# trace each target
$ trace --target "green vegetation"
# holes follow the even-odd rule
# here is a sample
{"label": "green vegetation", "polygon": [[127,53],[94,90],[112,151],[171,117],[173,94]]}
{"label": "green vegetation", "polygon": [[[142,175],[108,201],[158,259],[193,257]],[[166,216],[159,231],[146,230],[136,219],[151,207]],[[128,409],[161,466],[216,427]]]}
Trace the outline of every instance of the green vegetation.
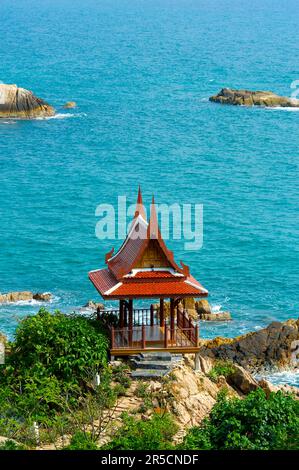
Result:
{"label": "green vegetation", "polygon": [[11,440],[7,440],[5,443],[1,444],[0,445],[0,451],[2,450],[6,450],[11,451],[11,450],[15,451],[16,450],[26,450],[25,446],[20,445]]}
{"label": "green vegetation", "polygon": [[171,441],[178,428],[170,414],[162,414],[162,415],[155,413],[151,418],[145,421],[137,419],[126,414],[123,418],[123,424],[115,434],[111,442],[101,448],[105,450],[161,450],[172,449],[174,448]]}
{"label": "green vegetation", "polygon": [[82,432],[76,432],[73,436],[69,445],[65,447],[64,446],[64,450],[97,450],[98,448],[91,435],[90,434],[86,434]]}
{"label": "green vegetation", "polygon": [[[112,408],[118,394],[111,385],[111,373],[107,366],[107,358],[108,340],[102,327],[95,320],[72,315],[65,315],[59,312],[52,314],[41,308],[37,315],[28,317],[21,321],[17,329],[15,341],[11,345],[11,350],[4,365],[0,369],[0,434],[30,446],[36,445],[37,440],[54,440],[63,433],[79,430],[84,420],[88,421],[92,413],[99,419],[105,407]],[[93,383],[94,374],[100,372],[101,384],[96,390]],[[39,437],[34,430],[33,422],[39,426]]]}
{"label": "green vegetation", "polygon": [[218,377],[221,376],[227,377],[234,372],[234,364],[228,361],[220,360],[215,363],[215,364],[211,370],[208,375],[209,377],[212,381],[217,382]]}
{"label": "green vegetation", "polygon": [[253,450],[274,450],[278,449],[291,450],[299,448],[299,402],[292,397],[281,392],[271,393],[268,399],[262,389],[257,389],[242,400],[237,398],[228,399],[225,393],[221,392],[217,402],[210,414],[209,418],[205,419],[200,427],[194,427],[187,434],[180,448],[186,450],[217,450],[230,449]]}

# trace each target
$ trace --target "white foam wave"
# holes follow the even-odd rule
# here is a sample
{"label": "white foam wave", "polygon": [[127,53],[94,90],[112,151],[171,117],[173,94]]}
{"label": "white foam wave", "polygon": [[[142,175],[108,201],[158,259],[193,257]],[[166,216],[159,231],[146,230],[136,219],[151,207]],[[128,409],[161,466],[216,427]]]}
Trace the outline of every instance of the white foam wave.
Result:
{"label": "white foam wave", "polygon": [[87,115],[84,113],[58,113],[53,116],[41,117],[36,118],[36,120],[54,120],[59,119],[57,120],[72,118],[80,117],[84,117]]}
{"label": "white foam wave", "polygon": [[267,375],[258,376],[258,378],[264,378],[270,382],[275,385],[281,385],[285,384],[294,386],[299,387],[299,370],[295,370],[297,371],[283,371],[266,374]]}
{"label": "white foam wave", "polygon": [[213,305],[212,303],[211,308],[213,313],[219,313],[221,311],[221,307],[223,306],[219,305]]}
{"label": "white foam wave", "polygon": [[273,111],[282,111],[295,112],[299,112],[299,108],[291,107],[267,107],[263,108],[265,109]]}

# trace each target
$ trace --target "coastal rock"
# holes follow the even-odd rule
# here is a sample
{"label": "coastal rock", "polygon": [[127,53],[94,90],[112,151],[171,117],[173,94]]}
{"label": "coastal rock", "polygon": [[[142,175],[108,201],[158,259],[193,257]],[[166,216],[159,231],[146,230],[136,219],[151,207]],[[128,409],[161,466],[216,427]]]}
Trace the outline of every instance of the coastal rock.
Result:
{"label": "coastal rock", "polygon": [[33,299],[37,300],[38,301],[43,301],[47,302],[51,300],[52,296],[50,293],[35,293],[37,294],[33,294]]}
{"label": "coastal rock", "polygon": [[227,378],[227,382],[234,388],[245,394],[247,394],[257,389],[259,386],[258,382],[251,376],[251,374],[242,367],[237,365],[234,366],[234,370]]}
{"label": "coastal rock", "polygon": [[196,304],[194,299],[193,297],[190,297],[183,299],[182,305],[183,303],[183,310],[184,308],[187,312],[190,319],[196,320],[198,319],[198,315],[195,304]]}
{"label": "coastal rock", "polygon": [[264,390],[267,396],[268,397],[271,393],[281,391],[285,393],[289,393],[293,395],[295,398],[299,400],[299,388],[294,386],[288,385],[287,384],[275,385],[263,378],[258,381],[258,385]]}
{"label": "coastal rock", "polygon": [[220,312],[222,311],[215,313],[203,313],[199,314],[199,318],[200,320],[211,321],[227,321],[231,320],[231,316],[230,312]]}
{"label": "coastal rock", "polygon": [[98,309],[104,310],[105,307],[104,306],[102,303],[97,303],[91,300],[89,300],[84,306],[84,308],[88,308],[93,310],[96,311]]}
{"label": "coastal rock", "polygon": [[232,339],[218,337],[213,340],[207,340],[202,342],[203,345],[200,351],[200,356],[204,358],[209,358],[212,360],[229,360],[242,366],[247,370],[260,371],[270,367],[283,368],[296,365],[294,362],[294,347],[299,339],[299,320],[289,320],[285,322],[272,322],[269,326],[258,331],[249,333]]}
{"label": "coastal rock", "polygon": [[49,301],[52,297],[50,293],[37,293],[33,294],[32,292],[28,291],[18,291],[16,292],[11,292],[3,294],[0,294],[0,303],[12,303],[22,301],[29,301],[34,299],[40,301]]}
{"label": "coastal rock", "polygon": [[272,92],[268,91],[258,91],[240,90],[227,88],[223,88],[218,94],[210,97],[209,100],[215,102],[223,104],[250,106],[277,107],[299,107],[299,100],[297,99],[285,97],[277,95]]}
{"label": "coastal rock", "polygon": [[63,107],[66,109],[71,109],[76,107],[77,106],[76,102],[72,101],[69,101],[65,103]]}
{"label": "coastal rock", "polygon": [[275,394],[279,389],[279,387],[274,385],[265,379],[261,379],[258,381],[259,387],[261,387],[263,389],[266,394],[267,397],[269,397],[270,393],[274,392]]}
{"label": "coastal rock", "polygon": [[200,315],[205,314],[211,314],[212,312],[212,310],[208,300],[204,299],[201,299],[195,303],[195,307],[197,311]]}
{"label": "coastal rock", "polygon": [[55,113],[55,109],[43,100],[35,96],[31,91],[18,87],[15,85],[0,84],[0,118],[17,118],[28,119],[32,118],[53,116]]}

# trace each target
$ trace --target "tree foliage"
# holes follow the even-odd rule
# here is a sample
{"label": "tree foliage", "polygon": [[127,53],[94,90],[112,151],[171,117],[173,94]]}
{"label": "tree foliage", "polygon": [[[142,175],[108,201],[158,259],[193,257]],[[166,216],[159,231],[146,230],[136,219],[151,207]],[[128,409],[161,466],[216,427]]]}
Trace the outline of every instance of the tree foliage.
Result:
{"label": "tree foliage", "polygon": [[128,415],[124,415],[123,420],[123,424],[115,434],[111,442],[102,448],[107,450],[159,450],[172,449],[173,447],[171,441],[178,428],[170,414],[162,415],[155,413],[151,418],[145,421],[137,419]]}
{"label": "tree foliage", "polygon": [[273,393],[267,398],[263,390],[258,389],[243,399],[234,398],[228,399],[226,395],[221,393],[216,404],[211,411],[209,418],[205,419],[200,427],[193,427],[187,434],[180,448],[188,450],[221,450],[225,449],[258,450],[293,449],[299,449],[299,402],[291,396],[281,392]]}

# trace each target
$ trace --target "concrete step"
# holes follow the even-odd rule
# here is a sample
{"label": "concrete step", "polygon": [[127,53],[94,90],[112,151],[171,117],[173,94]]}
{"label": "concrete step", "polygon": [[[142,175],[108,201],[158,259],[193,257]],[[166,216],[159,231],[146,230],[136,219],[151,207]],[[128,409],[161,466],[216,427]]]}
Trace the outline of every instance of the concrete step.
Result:
{"label": "concrete step", "polygon": [[137,370],[131,372],[131,377],[135,379],[139,378],[144,379],[151,379],[160,378],[166,375],[169,372],[166,370],[159,370],[151,369],[153,370],[145,369],[135,369]]}
{"label": "concrete step", "polygon": [[171,362],[172,358],[172,356],[170,353],[166,352],[156,352],[158,353],[152,352],[148,352],[150,353],[140,353],[138,357],[139,357],[139,360],[144,360],[151,361],[149,360],[160,361],[166,361]]}
{"label": "concrete step", "polygon": [[140,369],[146,369],[151,370],[153,369],[158,370],[156,369],[165,370],[169,370],[171,367],[171,362],[158,360],[139,360],[132,359],[134,360],[131,360],[132,365]]}

